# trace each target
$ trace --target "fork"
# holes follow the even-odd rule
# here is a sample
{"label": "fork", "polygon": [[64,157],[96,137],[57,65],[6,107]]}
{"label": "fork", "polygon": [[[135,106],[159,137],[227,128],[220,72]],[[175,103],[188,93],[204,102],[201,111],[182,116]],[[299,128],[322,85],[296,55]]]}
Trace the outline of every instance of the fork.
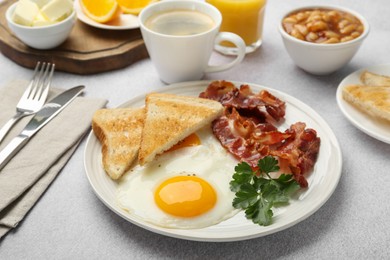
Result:
{"label": "fork", "polygon": [[47,98],[52,77],[55,68],[55,64],[47,63],[43,62],[41,67],[41,62],[38,62],[34,70],[34,74],[27,88],[23,94],[16,107],[16,114],[12,118],[8,120],[5,124],[0,130],[0,143],[4,138],[15,123],[23,117],[33,114],[39,111],[43,106]]}

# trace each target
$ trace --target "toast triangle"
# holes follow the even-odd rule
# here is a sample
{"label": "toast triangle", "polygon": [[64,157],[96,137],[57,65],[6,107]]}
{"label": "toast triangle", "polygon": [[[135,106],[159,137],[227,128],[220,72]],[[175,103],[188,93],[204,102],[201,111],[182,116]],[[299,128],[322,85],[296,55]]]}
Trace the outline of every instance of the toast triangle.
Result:
{"label": "toast triangle", "polygon": [[160,154],[169,149],[174,145],[192,133],[211,123],[215,119],[223,113],[223,107],[219,102],[207,99],[169,94],[159,93],[152,93],[146,96],[146,115],[141,140],[141,145],[138,157],[140,165],[143,165],[153,160],[156,155]]}
{"label": "toast triangle", "polygon": [[390,87],[380,86],[354,85],[350,85],[343,88],[342,96],[345,100],[359,109],[363,112],[372,116],[390,121]]}
{"label": "toast triangle", "polygon": [[378,74],[373,73],[368,71],[363,71],[360,77],[360,79],[364,85],[377,86],[385,86],[390,87],[390,77]]}
{"label": "toast triangle", "polygon": [[139,149],[145,113],[143,108],[117,108],[113,109],[100,109],[95,112],[92,119],[92,129],[96,136],[102,144],[102,158],[103,168],[110,177],[115,180],[119,179],[131,166],[134,161],[137,157]]}

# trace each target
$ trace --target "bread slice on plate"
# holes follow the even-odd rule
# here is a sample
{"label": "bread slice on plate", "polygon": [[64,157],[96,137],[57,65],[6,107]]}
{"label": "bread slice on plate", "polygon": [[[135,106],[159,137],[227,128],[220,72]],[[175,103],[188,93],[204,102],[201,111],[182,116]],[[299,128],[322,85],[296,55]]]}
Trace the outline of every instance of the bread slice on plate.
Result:
{"label": "bread slice on plate", "polygon": [[365,85],[376,86],[386,86],[390,87],[390,77],[373,73],[368,71],[363,71],[360,77],[361,82]]}
{"label": "bread slice on plate", "polygon": [[137,157],[139,149],[145,113],[143,108],[117,108],[113,109],[101,109],[96,111],[92,120],[92,129],[96,136],[102,144],[102,161],[104,169],[111,178],[115,180],[119,179],[131,166],[134,161]]}
{"label": "bread slice on plate", "polygon": [[354,85],[350,85],[345,87],[344,87],[342,92],[344,100],[345,100],[359,109],[364,112],[374,117],[379,118],[390,121],[390,87],[378,86]]}
{"label": "bread slice on plate", "polygon": [[152,161],[156,155],[160,154],[169,149],[178,142],[205,126],[209,124],[215,119],[223,113],[223,107],[219,102],[207,99],[169,94],[157,93],[152,93],[146,96],[146,113],[143,131],[141,141],[141,145],[138,158],[141,165],[145,164]]}

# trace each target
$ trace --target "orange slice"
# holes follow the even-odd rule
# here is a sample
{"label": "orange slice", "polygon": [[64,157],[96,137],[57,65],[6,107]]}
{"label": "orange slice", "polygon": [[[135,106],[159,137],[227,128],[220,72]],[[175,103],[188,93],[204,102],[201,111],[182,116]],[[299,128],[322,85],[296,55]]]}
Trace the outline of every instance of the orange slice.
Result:
{"label": "orange slice", "polygon": [[137,15],[141,12],[141,10],[149,4],[154,3],[152,2],[156,2],[159,0],[116,0],[123,11],[125,13]]}
{"label": "orange slice", "polygon": [[80,4],[83,11],[88,17],[97,22],[101,23],[105,23],[110,21],[116,18],[120,15],[121,11],[121,9],[118,4],[116,0],[80,0]]}

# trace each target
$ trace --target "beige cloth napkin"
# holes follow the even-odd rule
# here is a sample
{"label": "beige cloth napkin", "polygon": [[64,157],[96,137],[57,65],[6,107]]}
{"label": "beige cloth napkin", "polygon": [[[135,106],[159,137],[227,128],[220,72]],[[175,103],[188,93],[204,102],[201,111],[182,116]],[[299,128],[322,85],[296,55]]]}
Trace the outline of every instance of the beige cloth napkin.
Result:
{"label": "beige cloth napkin", "polygon": [[[98,109],[103,107],[107,102],[106,100],[81,97],[78,97],[59,114],[37,133],[11,160],[0,172],[0,238],[13,228],[15,228],[37,201],[70,158],[80,142],[90,128],[91,120],[93,113]],[[0,128],[10,118],[15,114],[16,105],[28,85],[28,81],[13,81],[0,89]],[[20,132],[31,118],[31,116],[21,119],[8,134],[0,145],[0,151],[8,144],[10,140]],[[52,88],[49,95],[48,100],[64,90]]]}

